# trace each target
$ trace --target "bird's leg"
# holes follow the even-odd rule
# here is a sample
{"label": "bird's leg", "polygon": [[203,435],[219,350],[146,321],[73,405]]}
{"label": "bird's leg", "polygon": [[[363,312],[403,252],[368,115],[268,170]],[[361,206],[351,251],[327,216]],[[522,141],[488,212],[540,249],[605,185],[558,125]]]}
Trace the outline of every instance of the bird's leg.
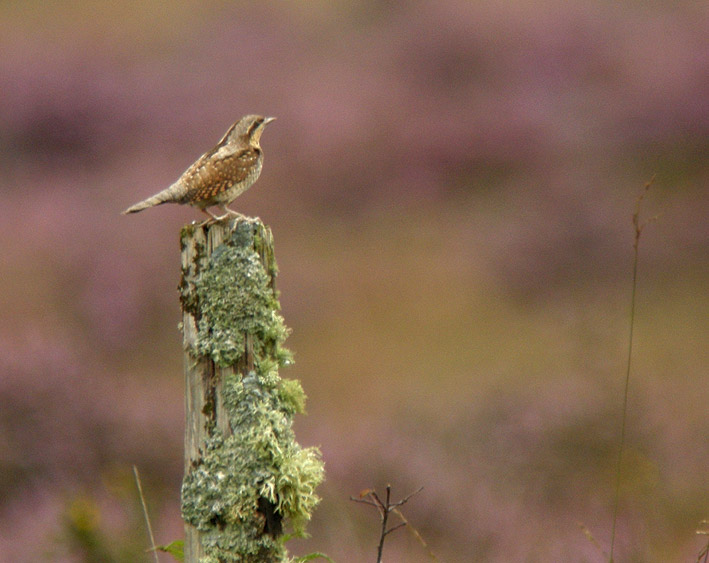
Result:
{"label": "bird's leg", "polygon": [[234,217],[238,219],[247,220],[246,216],[229,208],[224,204],[223,204],[219,206],[221,210],[225,212],[225,217],[228,215]]}
{"label": "bird's leg", "polygon": [[201,211],[209,216],[209,219],[207,219],[198,225],[200,227],[207,226],[219,221],[225,217],[217,217],[206,208],[200,208]]}
{"label": "bird's leg", "polygon": [[236,211],[231,209],[224,204],[222,204],[219,208],[223,211],[228,215],[232,216],[238,219],[248,220],[246,216]]}

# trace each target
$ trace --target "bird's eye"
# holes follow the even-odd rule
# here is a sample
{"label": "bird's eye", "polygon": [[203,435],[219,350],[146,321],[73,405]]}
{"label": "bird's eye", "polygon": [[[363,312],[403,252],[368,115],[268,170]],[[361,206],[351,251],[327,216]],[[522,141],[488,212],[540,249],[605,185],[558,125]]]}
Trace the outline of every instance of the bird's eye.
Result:
{"label": "bird's eye", "polygon": [[260,118],[255,120],[249,128],[247,135],[251,136],[260,125],[263,124],[264,120],[263,118]]}

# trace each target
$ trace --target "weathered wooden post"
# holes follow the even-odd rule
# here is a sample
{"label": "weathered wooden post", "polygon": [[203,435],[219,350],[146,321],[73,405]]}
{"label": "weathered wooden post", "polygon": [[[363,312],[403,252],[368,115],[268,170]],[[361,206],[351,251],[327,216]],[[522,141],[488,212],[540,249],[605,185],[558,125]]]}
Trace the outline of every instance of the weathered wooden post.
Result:
{"label": "weathered wooden post", "polygon": [[300,531],[319,500],[314,491],[323,478],[323,466],[318,449],[298,446],[291,427],[294,414],[303,411],[305,396],[298,381],[281,379],[277,370],[291,361],[290,353],[282,346],[288,331],[281,316],[275,288],[276,267],[271,231],[258,220],[230,220],[204,227],[186,226],[181,233],[182,267],[180,293],[183,315],[186,426],[185,439],[185,473],[182,488],[182,514],[185,521],[185,563],[277,562],[286,559],[286,550],[279,539],[285,523]]}

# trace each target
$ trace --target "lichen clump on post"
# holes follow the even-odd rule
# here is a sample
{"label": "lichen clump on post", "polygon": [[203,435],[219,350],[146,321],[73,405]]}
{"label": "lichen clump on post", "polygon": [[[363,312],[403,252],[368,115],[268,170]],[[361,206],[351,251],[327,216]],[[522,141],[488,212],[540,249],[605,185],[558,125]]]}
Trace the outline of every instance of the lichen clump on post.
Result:
{"label": "lichen clump on post", "polygon": [[279,304],[269,283],[270,279],[257,253],[251,249],[231,245],[227,243],[215,251],[208,266],[200,275],[195,288],[201,316],[198,322],[199,331],[196,354],[210,357],[218,366],[234,365],[244,353],[245,333],[254,336],[254,356],[258,359],[271,350],[277,350],[289,333],[279,312]]}
{"label": "lichen clump on post", "polygon": [[[305,395],[298,381],[281,379],[278,368],[290,362],[292,356],[282,345],[288,334],[270,279],[276,270],[272,255],[266,257],[273,271],[267,271],[254,247],[260,243],[251,225],[241,222],[227,241],[216,250],[195,280],[193,293],[198,332],[193,356],[210,358],[216,366],[238,368],[222,370],[221,404],[228,421],[229,433],[212,425],[200,451],[200,455],[185,476],[182,487],[182,513],[184,520],[199,530],[205,554],[200,563],[282,562],[288,560],[281,537],[282,523],[288,523],[296,534],[301,534],[319,499],[314,491],[323,479],[323,465],[318,448],[303,448],[296,442],[292,427],[293,416],[304,411]],[[253,370],[241,374],[237,365],[247,352],[247,335],[253,351]]]}
{"label": "lichen clump on post", "polygon": [[225,437],[217,430],[208,441],[200,465],[188,474],[183,484],[183,515],[188,522],[206,534],[204,544],[208,554],[223,562],[282,560],[286,553],[279,541],[270,534],[249,534],[248,531],[264,530],[264,516],[259,513],[259,499],[266,499],[282,517],[289,519],[296,533],[301,533],[319,499],[314,490],[323,479],[323,466],[316,448],[302,448],[297,444],[291,426],[294,406],[303,399],[284,397],[280,379],[277,375],[264,378],[253,372],[242,378],[235,374],[226,381],[225,394],[226,408],[233,434]]}

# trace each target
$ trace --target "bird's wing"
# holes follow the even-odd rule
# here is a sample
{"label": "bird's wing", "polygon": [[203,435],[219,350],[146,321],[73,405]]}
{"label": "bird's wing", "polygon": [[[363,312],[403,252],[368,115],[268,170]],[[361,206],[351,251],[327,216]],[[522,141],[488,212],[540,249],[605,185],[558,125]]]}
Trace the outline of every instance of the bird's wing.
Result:
{"label": "bird's wing", "polygon": [[187,202],[194,203],[211,200],[234,185],[244,181],[252,170],[259,157],[259,149],[249,147],[220,158],[213,152],[205,154],[183,174],[183,180],[187,187]]}

